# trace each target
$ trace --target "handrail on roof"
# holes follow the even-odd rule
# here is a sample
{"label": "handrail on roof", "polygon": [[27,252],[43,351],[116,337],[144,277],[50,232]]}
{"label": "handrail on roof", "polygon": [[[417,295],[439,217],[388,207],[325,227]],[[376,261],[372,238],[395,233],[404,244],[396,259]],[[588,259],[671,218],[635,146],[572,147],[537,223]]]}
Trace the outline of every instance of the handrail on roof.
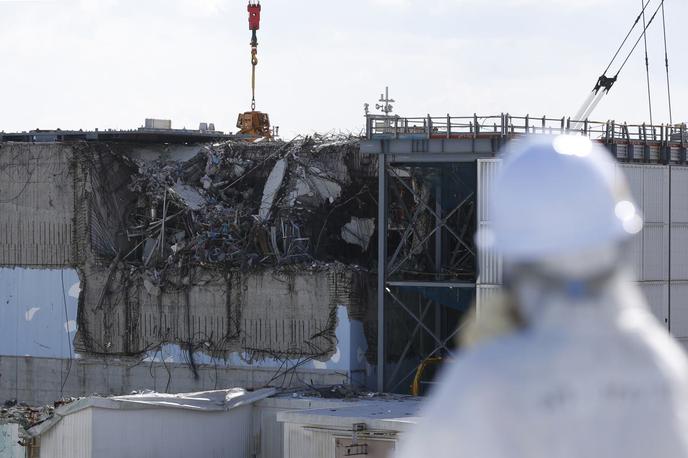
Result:
{"label": "handrail on roof", "polygon": [[576,133],[596,140],[610,142],[656,142],[672,146],[686,147],[688,139],[686,123],[676,124],[636,124],[618,123],[613,120],[606,121],[576,120],[567,117],[555,118],[547,117],[515,116],[508,113],[497,115],[479,116],[475,114],[471,116],[451,116],[433,117],[429,115],[422,117],[405,117],[370,114],[366,116],[366,133],[368,139],[381,138],[459,138],[483,136],[500,136],[505,137],[528,134],[547,134]]}

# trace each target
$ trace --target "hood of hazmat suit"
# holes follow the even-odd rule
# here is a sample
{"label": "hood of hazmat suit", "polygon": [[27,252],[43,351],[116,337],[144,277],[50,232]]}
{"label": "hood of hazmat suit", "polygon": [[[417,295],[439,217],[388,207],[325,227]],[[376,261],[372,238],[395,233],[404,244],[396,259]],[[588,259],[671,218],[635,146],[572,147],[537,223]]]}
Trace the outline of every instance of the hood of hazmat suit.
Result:
{"label": "hood of hazmat suit", "polygon": [[520,316],[519,326],[509,333],[480,342],[465,350],[445,367],[414,428],[402,437],[396,457],[460,457],[473,458],[688,457],[688,362],[682,350],[649,310],[625,260],[631,238],[642,229],[642,221],[619,167],[603,147],[580,136],[541,136],[516,140],[502,156],[501,168],[489,195],[490,229],[476,235],[479,249],[496,251],[503,259],[505,284],[503,289]]}

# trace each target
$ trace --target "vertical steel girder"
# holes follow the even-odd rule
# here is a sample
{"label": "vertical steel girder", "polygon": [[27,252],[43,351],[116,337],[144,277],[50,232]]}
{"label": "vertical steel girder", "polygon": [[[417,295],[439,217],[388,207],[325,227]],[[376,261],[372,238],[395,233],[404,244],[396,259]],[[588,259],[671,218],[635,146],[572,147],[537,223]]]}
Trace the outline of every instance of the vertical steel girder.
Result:
{"label": "vertical steel girder", "polygon": [[385,291],[387,255],[387,229],[388,225],[387,214],[388,209],[387,194],[387,186],[386,159],[384,155],[379,155],[378,160],[378,266],[377,291],[378,300],[377,307],[378,326],[377,345],[377,390],[382,393],[384,390],[385,339],[384,338],[385,310]]}
{"label": "vertical steel girder", "polygon": [[[456,266],[465,266],[468,258],[475,256],[475,249],[464,238],[472,236],[467,227],[457,232],[449,223],[454,219],[475,213],[473,207],[466,206],[474,200],[475,191],[467,192],[457,204],[452,204],[452,209],[444,209],[442,198],[443,191],[441,182],[434,185],[434,201],[430,198],[425,187],[419,190],[407,182],[410,177],[402,177],[389,163],[384,153],[378,155],[379,200],[378,205],[378,289],[377,388],[379,392],[391,387],[394,392],[414,371],[407,373],[400,379],[395,378],[400,372],[419,332],[428,336],[433,340],[426,358],[441,353],[453,356],[449,343],[459,331],[460,327],[453,330],[448,337],[443,337],[443,331],[448,332],[443,325],[442,312],[444,308],[439,302],[429,299],[425,302],[425,306],[416,313],[404,301],[404,296],[393,292],[391,288],[407,285],[413,289],[414,281],[393,280],[392,275],[405,275],[409,270],[402,270],[409,259],[416,258],[428,259],[431,272],[424,272],[432,276],[439,289],[450,287],[442,276],[443,264],[448,261],[450,271],[457,272]],[[386,351],[385,318],[386,306],[397,306],[412,322],[414,327],[388,378],[385,373]],[[390,258],[388,248],[390,209],[393,201],[407,218],[400,227],[400,238]],[[422,218],[429,217],[433,220],[432,226],[424,230]],[[434,324],[426,324],[428,312],[434,308]],[[448,251],[445,244],[450,239],[455,240],[455,248]],[[421,353],[425,353],[422,348],[425,340],[421,337]],[[413,168],[418,169],[424,165],[414,164]],[[434,245],[429,244],[434,235]],[[405,192],[407,201],[403,201]],[[421,174],[421,179],[428,177]],[[395,192],[390,194],[392,188]]]}

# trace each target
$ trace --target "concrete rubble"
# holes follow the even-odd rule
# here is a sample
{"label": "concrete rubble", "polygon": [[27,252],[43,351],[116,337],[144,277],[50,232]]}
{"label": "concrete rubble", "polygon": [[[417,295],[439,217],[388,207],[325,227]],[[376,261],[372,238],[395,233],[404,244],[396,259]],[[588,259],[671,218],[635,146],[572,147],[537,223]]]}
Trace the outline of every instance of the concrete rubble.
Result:
{"label": "concrete rubble", "polygon": [[[146,353],[169,343],[182,346],[194,368],[194,351],[222,359],[232,352],[241,352],[248,362],[265,358],[313,358],[326,361],[336,350],[336,306],[349,306],[349,317],[360,318],[367,313],[368,295],[369,242],[374,230],[374,168],[361,163],[356,138],[305,137],[286,142],[250,144],[231,142],[205,146],[192,157],[184,161],[121,157],[133,171],[118,195],[130,200],[134,205],[107,204],[109,190],[95,191],[105,199],[98,207],[109,207],[121,213],[99,221],[97,214],[90,226],[104,229],[91,234],[96,257],[85,261],[84,306],[80,310],[76,348],[83,353],[130,355]],[[118,309],[127,318],[119,324],[130,328],[128,333],[109,332],[101,327],[119,318],[111,312]],[[272,303],[269,309],[252,316],[249,312],[252,303],[263,307]]]}
{"label": "concrete rubble", "polygon": [[[342,207],[343,189],[348,191],[346,198],[371,204],[374,200],[365,183],[356,183],[345,160],[357,150],[357,140],[346,138],[328,142],[308,137],[285,143],[246,144],[231,142],[204,147],[197,155],[184,162],[134,160],[138,169],[127,188],[138,198],[134,211],[127,215],[126,237],[135,243],[135,248],[121,258],[133,265],[154,269],[153,278],[164,270],[179,268],[181,259],[197,265],[215,265],[248,269],[258,266],[270,266],[337,259],[321,248],[330,236],[325,217],[332,206]],[[362,252],[367,252],[369,238],[374,228],[371,218],[366,218],[361,230],[361,222],[344,233],[356,235],[355,239],[345,236],[342,241],[362,246]],[[370,208],[358,207],[363,216],[370,216]],[[363,241],[358,236],[362,229]],[[355,205],[349,205],[356,213]]]}
{"label": "concrete rubble", "polygon": [[[43,404],[63,392],[78,395],[94,392],[116,394],[140,388],[198,391],[230,383],[236,386],[290,385],[308,380],[318,383],[339,383],[350,378],[352,369],[365,374],[365,354],[375,352],[374,269],[377,166],[375,157],[359,153],[358,138],[345,136],[310,136],[286,142],[227,142],[209,145],[146,145],[102,143],[3,144],[0,148],[0,170],[7,178],[0,183],[0,208],[7,243],[0,245],[0,267],[43,269],[73,269],[78,274],[76,330],[73,351],[78,357],[68,364],[58,359],[43,360],[35,371],[24,353],[0,358],[0,371],[15,371],[27,379],[16,387],[7,386],[5,396],[24,400],[38,392],[29,387],[44,384],[44,374],[57,370],[64,376],[32,401]],[[349,347],[353,334],[364,336]],[[306,378],[293,377],[297,368]],[[180,376],[183,369],[193,376]]]}
{"label": "concrete rubble", "polygon": [[[28,430],[33,427],[54,418],[56,409],[70,404],[78,399],[70,397],[60,399],[48,405],[38,406],[30,406],[25,403],[14,400],[5,401],[0,408],[0,436],[7,432],[3,427],[14,425],[18,425],[16,438],[16,444],[3,444],[10,447],[7,451],[0,446],[0,456],[13,456],[10,449],[14,446],[24,446],[28,445],[31,439]],[[0,437],[0,442],[2,442],[3,437]]]}

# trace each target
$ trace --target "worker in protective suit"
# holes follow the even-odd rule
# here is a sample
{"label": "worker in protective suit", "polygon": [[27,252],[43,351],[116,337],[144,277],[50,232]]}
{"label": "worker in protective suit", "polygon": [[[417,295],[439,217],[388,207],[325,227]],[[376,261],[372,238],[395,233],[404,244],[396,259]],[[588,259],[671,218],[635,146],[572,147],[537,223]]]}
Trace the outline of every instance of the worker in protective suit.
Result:
{"label": "worker in protective suit", "polygon": [[651,314],[628,268],[629,241],[642,227],[642,220],[622,174],[604,148],[582,136],[563,136],[519,139],[504,155],[489,201],[491,229],[477,235],[479,249],[496,251],[503,257],[504,293],[508,300],[504,313],[513,325],[509,333],[472,346],[446,366],[415,427],[402,437],[397,457],[521,458],[596,457],[643,458],[688,457],[688,362],[681,349]]}

